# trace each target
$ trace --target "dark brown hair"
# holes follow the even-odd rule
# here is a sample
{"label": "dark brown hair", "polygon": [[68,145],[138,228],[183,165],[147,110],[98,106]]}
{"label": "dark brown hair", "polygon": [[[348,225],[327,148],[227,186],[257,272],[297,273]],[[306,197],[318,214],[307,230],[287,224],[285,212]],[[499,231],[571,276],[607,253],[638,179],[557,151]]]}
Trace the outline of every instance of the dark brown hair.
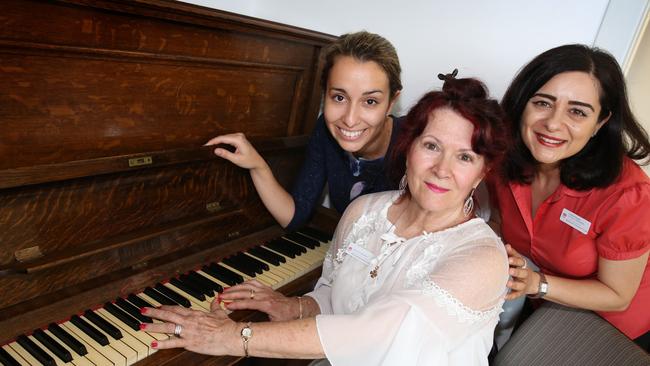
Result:
{"label": "dark brown hair", "polygon": [[531,97],[553,77],[563,72],[580,71],[592,75],[600,85],[599,91],[601,110],[597,120],[601,121],[611,113],[609,119],[578,153],[561,161],[560,166],[561,183],[572,189],[586,190],[596,187],[605,187],[613,183],[621,173],[625,156],[635,159],[646,159],[650,153],[650,144],[647,134],[635,119],[629,106],[623,74],[616,60],[608,53],[600,49],[578,44],[572,44],[553,48],[537,56],[520,70],[508,88],[502,100],[502,106],[510,121],[510,131],[513,137],[513,145],[507,155],[502,173],[505,180],[527,184],[531,183],[538,164],[522,140],[520,127],[522,114]]}
{"label": "dark brown hair", "polygon": [[402,89],[400,74],[401,74],[401,69],[396,50],[390,42],[384,38],[376,34],[363,31],[345,34],[332,44],[328,46],[325,52],[325,62],[321,78],[321,84],[324,91],[327,87],[330,72],[338,57],[343,56],[349,56],[359,61],[364,62],[372,61],[378,64],[384,71],[388,79],[391,99]]}

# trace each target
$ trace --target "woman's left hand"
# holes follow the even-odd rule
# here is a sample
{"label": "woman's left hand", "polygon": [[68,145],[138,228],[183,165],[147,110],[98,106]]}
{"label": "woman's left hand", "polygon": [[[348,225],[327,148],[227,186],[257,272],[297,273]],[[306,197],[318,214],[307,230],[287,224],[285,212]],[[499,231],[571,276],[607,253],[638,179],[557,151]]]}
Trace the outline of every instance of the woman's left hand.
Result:
{"label": "woman's left hand", "polygon": [[225,289],[218,299],[227,301],[225,307],[229,310],[242,310],[247,309],[260,311],[266,313],[271,321],[285,321],[298,319],[300,314],[300,306],[297,298],[293,297],[286,297],[282,293],[275,291],[270,287],[263,284],[254,279],[226,289]]}
{"label": "woman's left hand", "polygon": [[533,284],[534,276],[531,269],[527,267],[526,259],[513,248],[510,244],[506,244],[506,249],[510,266],[509,273],[512,278],[508,280],[507,287],[510,288],[510,292],[505,297],[506,300],[511,300],[527,294],[536,293],[537,289]]}
{"label": "woman's left hand", "polygon": [[180,336],[161,341],[154,341],[151,346],[155,349],[182,348],[194,352],[210,355],[237,355],[242,345],[236,342],[240,339],[240,328],[237,323],[233,321],[220,309],[215,309],[210,312],[204,312],[188,309],[178,306],[163,306],[157,309],[151,308],[143,308],[144,315],[163,321],[163,323],[143,323],[144,329],[148,332],[164,333],[173,335],[177,325],[180,325]]}

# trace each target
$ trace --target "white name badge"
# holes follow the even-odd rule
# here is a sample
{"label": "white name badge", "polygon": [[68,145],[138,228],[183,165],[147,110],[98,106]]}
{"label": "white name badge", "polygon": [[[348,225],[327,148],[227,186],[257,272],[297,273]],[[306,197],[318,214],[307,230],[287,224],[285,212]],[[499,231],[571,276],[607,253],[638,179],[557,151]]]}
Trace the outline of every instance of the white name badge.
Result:
{"label": "white name badge", "polygon": [[350,244],[346,249],[346,253],[363,263],[363,264],[368,265],[375,256],[371,252],[364,248],[356,244]]}
{"label": "white name badge", "polygon": [[585,219],[565,208],[562,212],[560,217],[560,221],[561,221],[573,228],[586,235],[592,223]]}

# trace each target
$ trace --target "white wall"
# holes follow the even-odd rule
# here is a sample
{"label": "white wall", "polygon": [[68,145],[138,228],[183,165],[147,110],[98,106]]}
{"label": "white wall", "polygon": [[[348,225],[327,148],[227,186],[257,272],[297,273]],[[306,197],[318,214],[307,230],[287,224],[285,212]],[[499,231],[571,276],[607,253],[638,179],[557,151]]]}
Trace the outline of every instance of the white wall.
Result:
{"label": "white wall", "polygon": [[[484,80],[495,97],[500,98],[515,73],[523,64],[542,51],[561,44],[572,43],[598,44],[606,48],[610,46],[630,45],[639,21],[635,8],[649,0],[548,0],[542,1],[496,0],[491,1],[477,0],[407,0],[398,2],[391,0],[357,1],[337,2],[317,0],[184,0],[192,3],[315,30],[336,35],[363,29],[383,35],[396,46],[402,64],[404,90],[396,112],[403,113],[427,90],[441,85],[436,76],[440,72],[448,72],[457,67],[461,76],[475,76]],[[616,56],[623,61],[627,50],[616,50]]]}
{"label": "white wall", "polygon": [[[629,95],[632,109],[636,117],[646,130],[650,133],[650,102],[650,70],[650,8],[646,14],[646,18],[644,23],[645,27],[641,30],[637,44],[629,62],[629,69],[626,76]],[[650,174],[650,165],[646,165],[644,169],[649,176]]]}

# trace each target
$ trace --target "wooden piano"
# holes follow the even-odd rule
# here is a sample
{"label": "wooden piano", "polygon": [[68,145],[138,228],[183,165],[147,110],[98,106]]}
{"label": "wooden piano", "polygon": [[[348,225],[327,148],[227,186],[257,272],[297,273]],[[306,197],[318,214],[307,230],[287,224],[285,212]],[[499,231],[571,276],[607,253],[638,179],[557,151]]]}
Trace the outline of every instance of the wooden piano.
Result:
{"label": "wooden piano", "polygon": [[[311,31],[168,0],[1,0],[0,13],[0,363],[27,365],[49,364],[227,365],[242,362],[237,357],[208,357],[181,350],[153,351],[145,344],[155,336],[135,329],[142,320],[131,312],[144,302],[155,305],[170,300],[180,303],[168,290],[176,292],[194,308],[208,305],[217,288],[248,276],[262,279],[289,295],[308,291],[320,274],[318,256],[338,217],[323,209],[302,233],[285,233],[274,221],[260,201],[246,171],[214,156],[211,148],[200,146],[217,134],[244,131],[268,161],[281,183],[288,187],[302,161],[302,154],[320,106],[319,76],[322,69],[322,49],[335,37]],[[306,254],[283,253],[279,241],[290,242]],[[232,315],[238,319],[255,318],[262,314],[240,312]],[[271,265],[260,272],[250,262]]]}

